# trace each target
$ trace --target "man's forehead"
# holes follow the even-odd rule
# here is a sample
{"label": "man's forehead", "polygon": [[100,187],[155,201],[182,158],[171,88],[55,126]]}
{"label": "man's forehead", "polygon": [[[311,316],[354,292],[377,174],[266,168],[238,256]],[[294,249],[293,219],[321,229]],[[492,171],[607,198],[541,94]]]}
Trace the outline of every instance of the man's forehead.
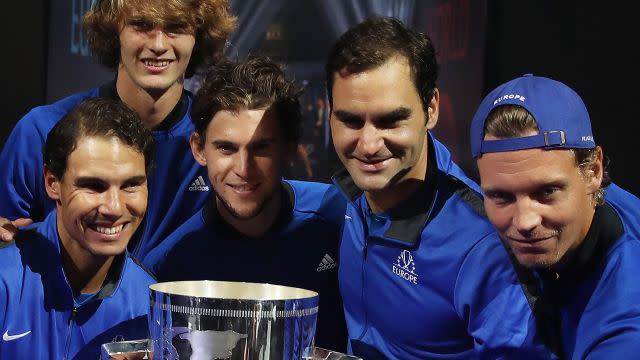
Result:
{"label": "man's forehead", "polygon": [[178,21],[192,23],[194,14],[191,13],[191,7],[183,2],[161,0],[155,1],[130,1],[123,3],[120,12],[120,17],[125,21],[132,18],[142,18],[157,23],[174,22]]}
{"label": "man's forehead", "polygon": [[484,154],[477,159],[482,184],[483,188],[487,186],[501,186],[531,184],[541,184],[559,181],[577,173],[574,154],[569,150],[559,150],[528,149],[523,150]]}

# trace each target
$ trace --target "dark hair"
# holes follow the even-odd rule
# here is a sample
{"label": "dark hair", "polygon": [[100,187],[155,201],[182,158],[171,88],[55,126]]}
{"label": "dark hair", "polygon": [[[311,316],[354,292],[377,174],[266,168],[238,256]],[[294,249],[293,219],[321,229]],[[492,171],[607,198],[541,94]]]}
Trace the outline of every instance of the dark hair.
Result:
{"label": "dark hair", "polygon": [[[531,132],[540,132],[536,121],[531,113],[523,107],[516,105],[504,105],[494,108],[488,115],[484,127],[484,134],[490,134],[498,138],[509,138],[520,137]],[[569,149],[574,153],[576,165],[581,171],[597,160],[597,147],[590,149]],[[603,177],[600,190],[594,194],[594,199],[597,204],[602,204],[604,200],[604,193],[603,189],[611,183],[611,180],[608,169],[608,164],[605,160],[603,164]]]}
{"label": "dark hair", "polygon": [[194,99],[191,114],[195,127],[201,142],[205,140],[206,129],[216,113],[223,110],[235,112],[246,109],[250,110],[272,106],[276,112],[285,142],[297,143],[300,137],[302,121],[299,98],[303,89],[287,78],[283,70],[274,62],[266,57],[250,57],[245,61],[238,61],[224,60],[211,67],[206,74],[201,86]]}
{"label": "dark hair", "polygon": [[331,49],[326,67],[326,81],[329,103],[333,105],[332,88],[336,73],[342,73],[351,74],[366,71],[380,66],[393,57],[398,55],[407,59],[411,72],[412,79],[422,101],[424,112],[428,113],[427,109],[435,91],[438,72],[438,66],[434,47],[428,35],[406,28],[398,19],[381,17],[372,17],[351,28],[341,36]]}
{"label": "dark hair", "polygon": [[163,28],[177,24],[184,24],[187,30],[195,36],[195,44],[186,73],[186,77],[192,76],[200,67],[212,64],[222,56],[227,37],[235,29],[236,19],[231,13],[230,5],[228,0],[156,0],[152,2],[148,0],[98,0],[95,6],[85,14],[83,20],[84,28],[90,48],[103,65],[111,69],[116,69],[120,60],[120,45],[119,34],[126,19],[132,15],[152,21],[153,25],[158,25]]}
{"label": "dark hair", "polygon": [[43,150],[44,164],[53,174],[57,178],[61,180],[66,170],[68,157],[75,149],[79,140],[84,137],[91,136],[109,138],[115,137],[125,144],[131,147],[144,156],[146,174],[150,173],[154,149],[154,141],[150,130],[144,127],[137,114],[123,103],[119,101],[103,98],[91,98],[83,101],[76,106],[59,121],[48,134]]}

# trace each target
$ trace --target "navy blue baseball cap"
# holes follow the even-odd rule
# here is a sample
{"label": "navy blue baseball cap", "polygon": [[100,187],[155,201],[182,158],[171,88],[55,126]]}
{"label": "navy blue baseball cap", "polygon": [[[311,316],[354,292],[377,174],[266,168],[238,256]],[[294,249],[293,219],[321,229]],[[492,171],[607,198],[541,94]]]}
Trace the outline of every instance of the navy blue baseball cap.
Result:
{"label": "navy blue baseball cap", "polygon": [[[521,77],[514,79],[499,86],[486,96],[481,103],[472,121],[470,135],[472,155],[475,159],[485,153],[512,151],[533,148],[560,149],[583,148],[587,149],[596,147],[592,132],[590,118],[584,103],[578,94],[566,85],[553,79],[527,74]],[[521,106],[530,112],[537,124],[539,131],[538,135],[492,140],[484,140],[484,132],[485,122],[489,114],[494,108],[508,104]]]}

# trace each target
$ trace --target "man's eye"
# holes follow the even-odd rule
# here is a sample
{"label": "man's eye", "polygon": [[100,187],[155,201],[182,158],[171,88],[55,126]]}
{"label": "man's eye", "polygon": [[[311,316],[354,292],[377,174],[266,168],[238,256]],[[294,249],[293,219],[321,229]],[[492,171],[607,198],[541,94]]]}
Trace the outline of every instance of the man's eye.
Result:
{"label": "man's eye", "polygon": [[509,202],[512,198],[509,194],[502,192],[496,191],[493,191],[485,193],[485,198],[486,198],[497,204],[505,204]]}
{"label": "man's eye", "polygon": [[172,24],[168,24],[164,27],[164,31],[169,34],[187,34],[191,32],[190,26],[186,23],[170,23]]}
{"label": "man's eye", "polygon": [[550,199],[554,197],[560,190],[560,188],[556,187],[545,187],[540,190],[539,193],[543,199]]}
{"label": "man's eye", "polygon": [[253,150],[257,152],[265,151],[269,149],[271,144],[267,142],[263,143],[258,143],[253,146]]}
{"label": "man's eye", "polygon": [[78,187],[83,188],[87,190],[100,193],[104,191],[108,188],[105,184],[97,182],[85,182],[87,183],[82,183],[78,184]]}
{"label": "man's eye", "polygon": [[151,22],[145,20],[139,19],[134,19],[129,21],[129,25],[135,29],[139,31],[147,31],[152,30],[154,26]]}
{"label": "man's eye", "polygon": [[364,124],[364,123],[361,119],[354,117],[346,117],[339,120],[344,124],[344,125],[350,128],[355,129],[361,128]]}
{"label": "man's eye", "polygon": [[219,151],[225,154],[229,154],[233,152],[234,150],[235,149],[231,146],[222,144],[221,145],[217,145],[216,148]]}

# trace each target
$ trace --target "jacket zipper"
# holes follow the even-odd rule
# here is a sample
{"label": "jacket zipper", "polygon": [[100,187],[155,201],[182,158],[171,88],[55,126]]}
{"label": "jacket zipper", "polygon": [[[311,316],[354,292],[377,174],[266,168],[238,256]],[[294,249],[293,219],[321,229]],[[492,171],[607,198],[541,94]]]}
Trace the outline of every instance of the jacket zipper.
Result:
{"label": "jacket zipper", "polygon": [[67,360],[69,357],[70,344],[71,340],[71,335],[73,324],[73,322],[77,314],[77,309],[78,308],[74,307],[70,315],[68,323],[67,335],[66,337],[64,355],[63,360]]}

